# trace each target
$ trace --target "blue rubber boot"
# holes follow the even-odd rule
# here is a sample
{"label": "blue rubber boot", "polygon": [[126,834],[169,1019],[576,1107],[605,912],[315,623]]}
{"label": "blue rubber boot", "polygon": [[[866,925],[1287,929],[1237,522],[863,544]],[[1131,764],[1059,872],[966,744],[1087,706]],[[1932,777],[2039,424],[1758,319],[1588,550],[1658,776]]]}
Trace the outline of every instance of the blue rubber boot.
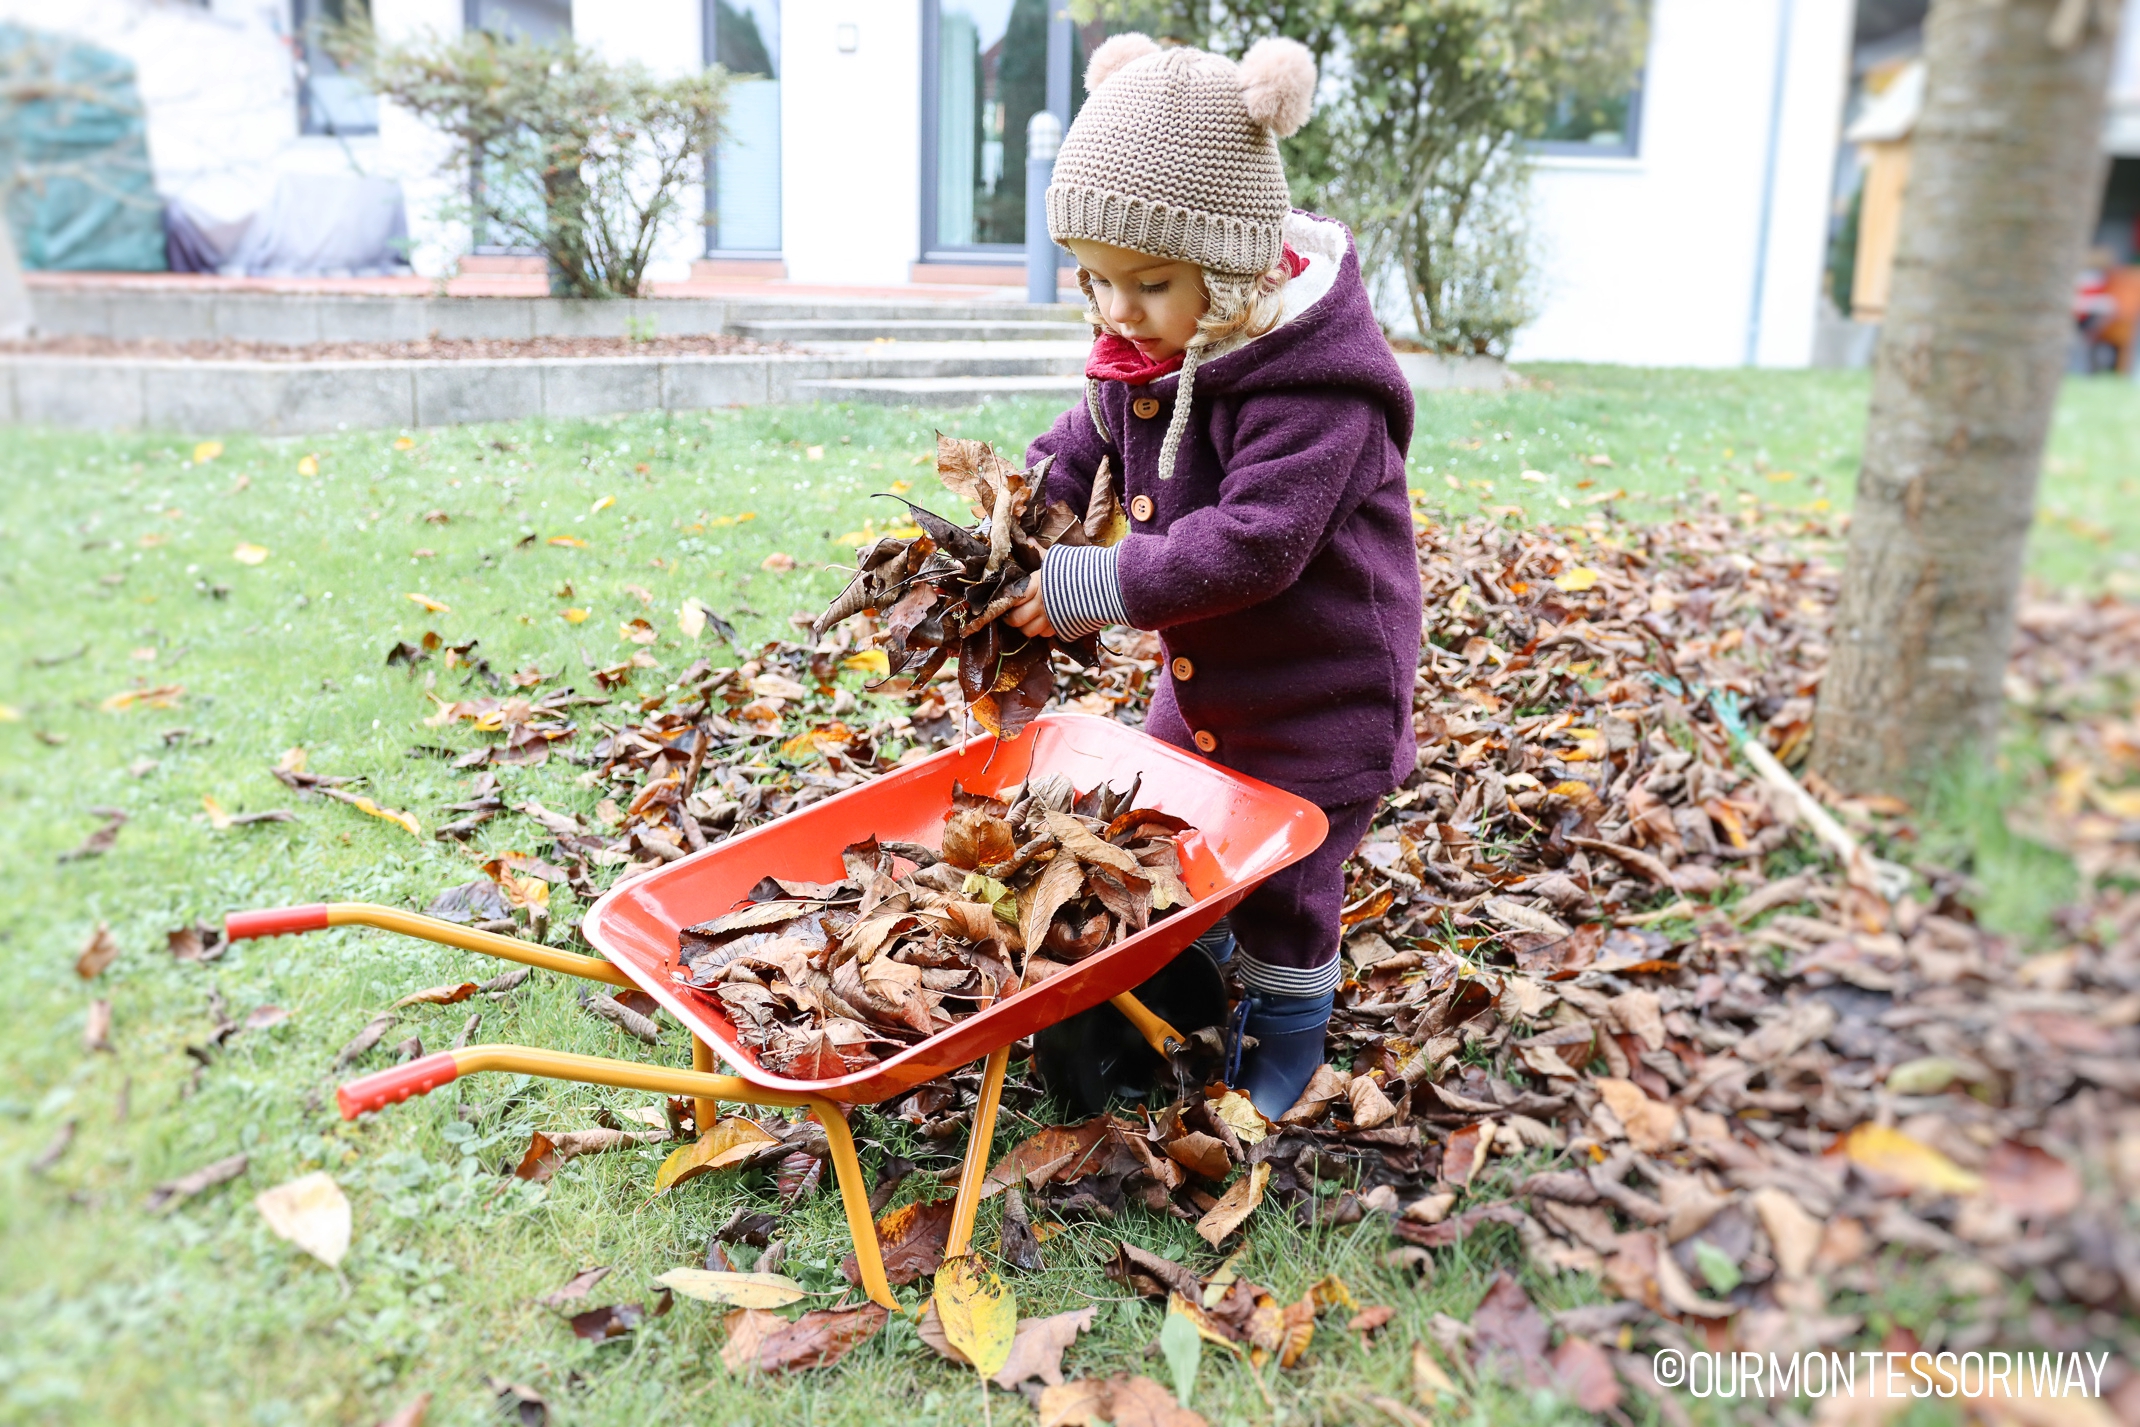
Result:
{"label": "blue rubber boot", "polygon": [[1251,993],[1237,1007],[1236,1027],[1257,1043],[1240,1054],[1239,1069],[1228,1077],[1230,1083],[1247,1094],[1261,1114],[1274,1121],[1293,1106],[1324,1059],[1326,1033],[1334,1002],[1334,991],[1311,997],[1280,997]]}

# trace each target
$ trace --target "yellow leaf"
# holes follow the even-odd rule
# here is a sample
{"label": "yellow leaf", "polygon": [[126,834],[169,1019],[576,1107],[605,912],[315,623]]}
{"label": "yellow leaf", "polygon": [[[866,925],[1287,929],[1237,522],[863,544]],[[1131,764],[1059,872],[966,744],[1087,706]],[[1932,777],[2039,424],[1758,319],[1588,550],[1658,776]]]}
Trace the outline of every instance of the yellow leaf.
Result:
{"label": "yellow leaf", "polygon": [[1789,482],[1796,479],[1796,473],[1791,471],[1772,471],[1767,473],[1767,479],[1772,482],[1779,483]]}
{"label": "yellow leaf", "polygon": [[237,544],[231,557],[238,563],[249,566],[259,566],[269,558],[270,552],[267,548],[249,542]]}
{"label": "yellow leaf", "polygon": [[1209,1103],[1208,1108],[1231,1127],[1243,1144],[1256,1144],[1266,1137],[1270,1128],[1269,1123],[1254,1106],[1247,1096],[1237,1091],[1228,1091],[1225,1095]]}
{"label": "yellow leaf", "polygon": [[922,530],[918,525],[910,524],[902,524],[888,527],[885,533],[895,538],[904,539],[912,539],[922,535]]}
{"label": "yellow leaf", "polygon": [[680,1148],[670,1154],[657,1172],[654,1188],[657,1195],[700,1175],[732,1167],[752,1157],[763,1145],[776,1142],[776,1138],[754,1122],[742,1117],[727,1117],[719,1120],[694,1143]]}
{"label": "yellow leaf", "polygon": [[275,767],[285,772],[300,773],[305,770],[308,759],[308,751],[301,746],[288,749],[278,760]]}
{"label": "yellow leaf", "polygon": [[218,831],[226,830],[233,825],[232,818],[228,811],[211,795],[204,794],[201,800],[212,828]]}
{"label": "yellow leaf", "polygon": [[21,722],[22,716],[19,710],[10,705],[0,704],[0,723]]}
{"label": "yellow leaf", "polygon": [[577,625],[585,621],[589,616],[589,612],[586,608],[574,607],[561,611],[561,617],[569,623]]}
{"label": "yellow leaf", "polygon": [[1236,1180],[1218,1202],[1196,1225],[1197,1233],[1215,1248],[1246,1220],[1260,1204],[1271,1173],[1269,1161],[1263,1161],[1252,1166],[1247,1174]]}
{"label": "yellow leaf", "polygon": [[407,599],[417,604],[427,612],[433,613],[450,612],[450,606],[429,596],[419,593],[411,592],[406,595]]}
{"label": "yellow leaf", "polygon": [[403,451],[411,449],[415,444],[412,438],[405,436],[397,438],[392,444],[394,450]]}
{"label": "yellow leaf", "polygon": [[1930,1189],[1945,1193],[1972,1194],[1983,1187],[1983,1178],[1959,1166],[1937,1150],[1893,1128],[1869,1122],[1853,1128],[1845,1139],[1844,1153],[1851,1162],[1872,1173],[1902,1182],[1913,1189]]}
{"label": "yellow leaf", "polygon": [[319,465],[315,456],[309,454],[300,458],[296,468],[298,475],[306,477],[313,477],[319,474]]}
{"label": "yellow leaf", "polygon": [[1598,584],[1599,572],[1591,567],[1579,566],[1567,571],[1553,581],[1554,585],[1561,590],[1569,592],[1581,592],[1590,590]]}
{"label": "yellow leaf", "polygon": [[616,500],[613,495],[605,495],[593,503],[589,514],[598,513],[614,505]]}
{"label": "yellow leaf", "polygon": [[401,827],[413,836],[422,837],[422,831],[418,820],[410,813],[381,806],[369,797],[357,796],[349,798],[350,805],[369,815],[395,824]]}
{"label": "yellow leaf", "polygon": [[705,628],[707,610],[695,598],[683,602],[678,611],[678,626],[681,633],[688,639],[697,640]]}
{"label": "yellow leaf", "polygon": [[258,1194],[253,1203],[275,1234],[334,1269],[349,1249],[352,1227],[351,1205],[335,1180],[325,1172],[313,1172]]}
{"label": "yellow leaf", "polygon": [[563,535],[550,537],[547,542],[550,546],[573,548],[585,548],[588,542],[576,536]]}
{"label": "yellow leaf", "polygon": [[182,686],[174,684],[145,689],[131,689],[109,696],[100,703],[100,710],[107,712],[122,712],[135,706],[163,709],[174,707],[184,691]]}
{"label": "yellow leaf", "polygon": [[221,456],[225,449],[223,443],[211,440],[198,443],[192,450],[192,462],[197,465],[207,464]]}
{"label": "yellow leaf", "polygon": [[806,1296],[807,1290],[795,1280],[779,1274],[711,1271],[699,1268],[679,1267],[658,1277],[655,1281],[684,1296],[702,1301],[749,1309],[774,1309],[796,1302]]}
{"label": "yellow leaf", "polygon": [[965,1355],[984,1379],[1001,1371],[1008,1360],[1017,1324],[1016,1298],[995,1273],[982,1270],[973,1256],[967,1253],[946,1263],[936,1277],[933,1300],[946,1341]]}
{"label": "yellow leaf", "polygon": [[1319,1281],[1311,1288],[1310,1293],[1318,1312],[1338,1305],[1358,1312],[1359,1306],[1348,1286],[1336,1274],[1329,1274]]}
{"label": "yellow leaf", "polygon": [[881,648],[858,652],[843,659],[841,667],[848,669],[861,671],[873,678],[882,679],[888,676],[890,671],[888,655]]}
{"label": "yellow leaf", "polygon": [[903,494],[912,489],[911,483],[902,479],[893,482],[889,488],[892,494]]}

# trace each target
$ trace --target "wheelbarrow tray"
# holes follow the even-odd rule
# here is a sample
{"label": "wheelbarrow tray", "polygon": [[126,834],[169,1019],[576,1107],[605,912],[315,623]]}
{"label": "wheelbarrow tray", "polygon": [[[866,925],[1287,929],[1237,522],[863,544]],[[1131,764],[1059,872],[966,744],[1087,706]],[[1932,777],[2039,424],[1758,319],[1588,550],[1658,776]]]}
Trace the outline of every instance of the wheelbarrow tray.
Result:
{"label": "wheelbarrow tray", "polygon": [[[1187,947],[1263,879],[1312,852],[1327,833],[1327,820],[1315,805],[1108,719],[1057,712],[1040,717],[1015,741],[982,735],[618,885],[597,900],[581,921],[585,938],[745,1079],[768,1090],[817,1095],[852,1105],[878,1103],[970,1063],[1140,984]],[[1193,828],[1179,837],[1183,879],[1196,901],[1143,931],[862,1070],[823,1080],[792,1079],[764,1068],[711,991],[689,987],[679,957],[680,931],[732,911],[767,874],[791,880],[838,881],[846,876],[841,850],[869,836],[939,847],[955,784],[970,792],[1005,797],[1034,775],[1063,774],[1079,793],[1142,776],[1136,803],[1181,818]]]}

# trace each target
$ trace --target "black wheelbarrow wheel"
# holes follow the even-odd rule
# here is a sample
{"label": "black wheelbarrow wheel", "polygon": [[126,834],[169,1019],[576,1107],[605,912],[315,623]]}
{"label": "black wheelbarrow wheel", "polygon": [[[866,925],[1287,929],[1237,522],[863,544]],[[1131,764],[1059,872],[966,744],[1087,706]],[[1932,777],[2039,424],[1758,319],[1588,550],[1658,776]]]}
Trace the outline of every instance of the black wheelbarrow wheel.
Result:
{"label": "black wheelbarrow wheel", "polygon": [[[1184,1088],[1176,1084],[1180,1072],[1154,1051],[1128,1019],[1111,1004],[1103,1002],[1034,1035],[1034,1067],[1043,1088],[1078,1118],[1099,1114],[1114,1100],[1141,1101],[1156,1093],[1169,1100]],[[1226,981],[1209,951],[1199,942],[1191,945],[1131,992],[1141,1003],[1196,1044],[1199,1030],[1224,1028],[1228,1010]]]}

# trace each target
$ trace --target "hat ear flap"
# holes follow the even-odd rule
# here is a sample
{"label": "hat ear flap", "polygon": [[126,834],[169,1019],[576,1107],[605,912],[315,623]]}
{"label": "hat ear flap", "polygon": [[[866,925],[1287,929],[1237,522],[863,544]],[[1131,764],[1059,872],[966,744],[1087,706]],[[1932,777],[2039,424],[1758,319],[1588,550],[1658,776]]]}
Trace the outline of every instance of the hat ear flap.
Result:
{"label": "hat ear flap", "polygon": [[1278,36],[1259,40],[1247,53],[1238,67],[1243,102],[1252,120],[1282,139],[1296,132],[1311,115],[1317,78],[1314,60],[1308,49],[1298,41]]}
{"label": "hat ear flap", "polygon": [[1150,36],[1137,32],[1128,32],[1110,37],[1095,50],[1089,60],[1085,73],[1085,87],[1088,94],[1095,92],[1120,69],[1159,50],[1159,46]]}

